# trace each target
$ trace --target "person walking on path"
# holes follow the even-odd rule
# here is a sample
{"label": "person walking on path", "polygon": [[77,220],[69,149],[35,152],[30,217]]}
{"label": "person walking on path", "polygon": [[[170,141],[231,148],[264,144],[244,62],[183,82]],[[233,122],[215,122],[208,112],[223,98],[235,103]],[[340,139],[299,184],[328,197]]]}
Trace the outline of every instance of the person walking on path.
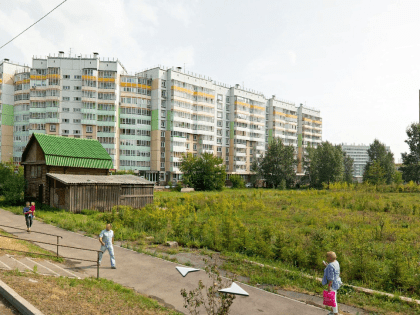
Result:
{"label": "person walking on path", "polygon": [[28,202],[26,202],[26,206],[23,208],[23,212],[25,216],[25,219],[27,227],[27,232],[30,232],[30,229],[32,225],[33,219],[33,214],[30,208],[30,203]]}
{"label": "person walking on path", "polygon": [[108,250],[110,256],[111,266],[112,269],[116,269],[113,245],[114,241],[114,233],[111,228],[111,224],[107,224],[105,230],[102,230],[99,236],[99,240],[101,244],[101,246],[99,256],[99,266],[101,263],[102,258],[104,251]]}
{"label": "person walking on path", "polygon": [[337,291],[340,287],[342,283],[340,276],[340,266],[335,253],[331,251],[326,253],[326,258],[328,262],[323,261],[324,266],[327,266],[324,270],[324,275],[322,281],[322,285],[328,285],[328,291],[334,291],[335,293],[334,298],[335,296],[335,301],[336,307],[333,307],[333,312],[331,312],[327,315],[333,315],[339,314],[338,312],[337,295]]}

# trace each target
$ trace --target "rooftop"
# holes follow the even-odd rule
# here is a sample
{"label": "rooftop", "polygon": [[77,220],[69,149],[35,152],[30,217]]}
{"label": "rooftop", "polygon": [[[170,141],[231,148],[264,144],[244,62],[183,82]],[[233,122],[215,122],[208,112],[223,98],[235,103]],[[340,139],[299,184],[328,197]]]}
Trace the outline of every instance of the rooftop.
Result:
{"label": "rooftop", "polygon": [[138,176],[132,175],[81,175],[59,174],[51,173],[47,173],[47,177],[48,176],[61,182],[65,184],[106,184],[110,185],[131,184],[154,185],[154,183],[147,180]]}

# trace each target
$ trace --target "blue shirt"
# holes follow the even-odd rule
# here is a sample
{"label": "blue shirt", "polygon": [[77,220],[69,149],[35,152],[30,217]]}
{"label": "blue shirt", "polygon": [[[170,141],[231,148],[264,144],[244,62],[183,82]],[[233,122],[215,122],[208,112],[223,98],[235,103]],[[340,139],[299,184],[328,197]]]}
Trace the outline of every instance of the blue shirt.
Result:
{"label": "blue shirt", "polygon": [[105,244],[106,247],[108,247],[112,246],[112,239],[114,236],[114,234],[112,230],[108,231],[106,230],[102,230],[99,236]]}
{"label": "blue shirt", "polygon": [[332,284],[331,289],[336,290],[338,290],[342,284],[340,276],[340,267],[338,261],[334,261],[334,262],[328,264],[324,271],[324,275],[322,280],[322,284],[325,285],[330,281],[332,281]]}
{"label": "blue shirt", "polygon": [[26,215],[24,216],[28,216],[32,217],[32,212],[28,213],[30,214],[25,214],[25,213],[30,211],[30,207],[24,207],[23,209],[23,213]]}

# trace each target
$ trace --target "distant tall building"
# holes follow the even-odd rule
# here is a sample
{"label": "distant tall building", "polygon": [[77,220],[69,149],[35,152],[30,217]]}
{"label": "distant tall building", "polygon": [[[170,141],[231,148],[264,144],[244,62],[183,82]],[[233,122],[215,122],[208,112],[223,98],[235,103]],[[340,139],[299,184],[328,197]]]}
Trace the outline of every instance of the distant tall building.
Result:
{"label": "distant tall building", "polygon": [[307,146],[315,146],[322,140],[322,120],[318,111],[274,98],[266,99],[263,94],[236,85],[232,86],[218,83],[204,76],[183,72],[181,68],[169,68],[157,67],[130,75],[120,61],[100,59],[97,53],[89,57],[66,57],[62,51],[57,55],[44,58],[33,58],[31,67],[12,64],[6,59],[0,62],[1,161],[8,161],[11,157],[16,163],[21,161],[21,155],[31,134],[35,132],[68,137],[97,139],[109,153],[116,169],[138,171],[148,179],[155,181],[179,180],[182,176],[179,168],[182,155],[187,152],[197,155],[207,152],[217,155],[223,159],[228,174],[239,174],[245,177],[252,174],[251,167],[253,162],[262,155],[273,138],[280,137],[286,145],[291,145],[296,148],[296,155],[302,154]]}
{"label": "distant tall building", "polygon": [[[342,148],[343,151],[354,160],[353,167],[353,177],[354,177],[360,181],[363,177],[364,170],[366,165],[369,161],[368,150],[370,146],[362,144],[358,145],[353,144],[351,145],[345,144],[341,144]],[[385,149],[389,152],[390,151],[390,147],[388,145]]]}
{"label": "distant tall building", "polygon": [[298,131],[297,135],[298,145],[298,162],[297,173],[303,173],[303,169],[302,160],[306,152],[306,148],[311,147],[316,148],[318,144],[322,142],[322,119],[320,113],[320,111],[312,108],[304,107],[301,103],[298,109]]}

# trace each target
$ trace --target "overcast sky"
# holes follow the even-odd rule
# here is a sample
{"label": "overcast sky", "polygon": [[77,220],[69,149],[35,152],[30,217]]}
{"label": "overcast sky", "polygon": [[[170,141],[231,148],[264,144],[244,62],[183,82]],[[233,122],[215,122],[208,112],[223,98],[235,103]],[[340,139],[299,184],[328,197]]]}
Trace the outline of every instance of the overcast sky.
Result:
{"label": "overcast sky", "polygon": [[[323,120],[323,139],[335,143],[370,143],[376,138],[390,146],[398,162],[401,152],[407,151],[405,129],[412,122],[419,120],[420,0],[353,0],[349,1],[317,0],[264,1],[228,0],[197,1],[167,0],[142,1],[138,0],[69,0],[54,12],[0,51],[0,58],[9,58],[13,61],[30,64],[32,56],[52,54],[60,50],[83,55],[98,51],[101,57],[118,58],[131,73],[159,64],[167,66],[185,66],[187,71],[209,76],[214,80],[232,85],[239,83],[245,87],[260,91],[268,98],[274,94],[279,98],[320,109]],[[0,0],[0,46],[9,40],[61,2],[63,0]]]}

